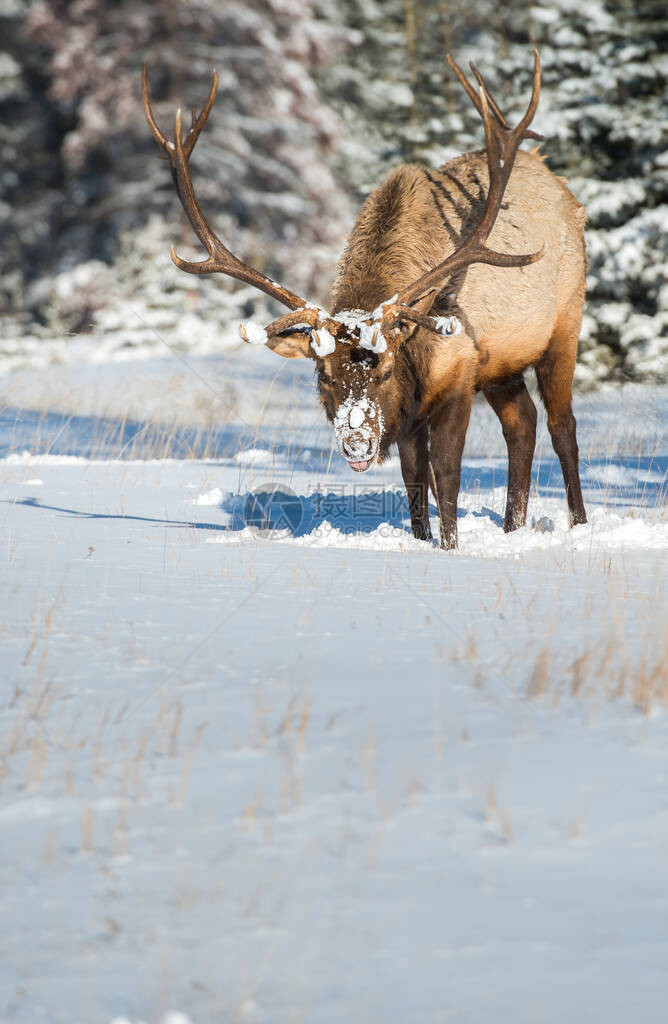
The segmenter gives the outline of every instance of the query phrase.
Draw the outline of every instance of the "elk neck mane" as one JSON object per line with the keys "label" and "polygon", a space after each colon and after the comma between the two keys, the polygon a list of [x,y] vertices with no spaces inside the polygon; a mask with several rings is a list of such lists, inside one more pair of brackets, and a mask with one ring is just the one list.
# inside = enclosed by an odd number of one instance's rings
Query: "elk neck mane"
{"label": "elk neck mane", "polygon": [[372,192],[364,202],[340,260],[332,297],[333,312],[348,308],[373,310],[381,302],[408,285],[442,258],[429,236],[433,233],[433,213],[425,202],[424,178],[426,169],[416,165],[406,164],[395,169],[379,187]]}

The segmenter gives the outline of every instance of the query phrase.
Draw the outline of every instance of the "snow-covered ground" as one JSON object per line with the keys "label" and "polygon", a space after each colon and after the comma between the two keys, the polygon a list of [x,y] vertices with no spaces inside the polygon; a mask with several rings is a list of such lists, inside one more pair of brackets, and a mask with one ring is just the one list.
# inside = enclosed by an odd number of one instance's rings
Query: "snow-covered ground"
{"label": "snow-covered ground", "polygon": [[668,997],[668,640],[666,629],[668,389],[631,387],[580,397],[576,404],[589,525],[567,530],[562,479],[541,419],[528,528],[504,536],[505,458],[500,429],[483,403],[474,408],[464,467],[459,552],[447,554],[410,536],[398,462],[355,478],[332,449],[332,435],[315,400],[311,369],[256,350],[238,349],[210,357],[18,368],[0,383],[0,513],[3,557],[0,643],[1,1021],[107,1024],[116,1018],[153,1023],[178,1010],[193,1022],[529,1022],[661,1020]]}

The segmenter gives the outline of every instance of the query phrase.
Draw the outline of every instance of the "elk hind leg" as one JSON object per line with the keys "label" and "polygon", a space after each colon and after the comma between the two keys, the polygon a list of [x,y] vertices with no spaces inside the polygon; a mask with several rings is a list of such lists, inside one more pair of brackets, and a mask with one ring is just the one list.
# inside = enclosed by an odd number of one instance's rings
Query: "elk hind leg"
{"label": "elk hind leg", "polygon": [[571,526],[587,522],[579,474],[579,456],[576,435],[576,422],[572,409],[572,385],[575,367],[580,321],[579,315],[564,328],[556,330],[545,353],[535,367],[539,388],[547,414],[547,422],[553,446],[561,465],[565,487]]}
{"label": "elk hind leg", "polygon": [[537,416],[536,409],[522,377],[516,377],[499,384],[483,388],[483,394],[500,420],[508,451],[508,481],[504,528],[506,533],[525,526],[531,479],[531,471],[535,445]]}

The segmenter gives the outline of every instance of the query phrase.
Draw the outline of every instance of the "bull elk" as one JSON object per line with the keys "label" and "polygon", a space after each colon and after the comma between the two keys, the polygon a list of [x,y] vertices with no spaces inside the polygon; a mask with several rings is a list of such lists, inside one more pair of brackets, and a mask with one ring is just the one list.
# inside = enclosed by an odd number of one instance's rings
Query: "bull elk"
{"label": "bull elk", "polygon": [[532,95],[526,112],[515,127],[510,127],[473,63],[477,90],[449,56],[449,63],[483,119],[487,149],[458,156],[436,171],[410,164],[397,167],[363,204],[340,261],[329,313],[309,303],[236,258],[209,227],[194,193],[188,161],[212,107],[217,89],[217,74],[203,108],[184,138],[178,110],[173,143],[159,130],[150,106],[146,70],[143,74],[143,102],[150,129],[169,159],[176,191],[194,230],[209,254],[203,262],[187,262],[171,250],[175,265],[194,275],[220,272],[258,288],[291,310],[264,328],[251,323],[240,328],[244,341],[262,343],[286,358],[310,357],[316,364],[319,395],[344,458],[355,472],[365,472],[397,443],[414,536],[429,540],[428,491],[430,483],[439,511],[442,547],[457,545],[457,506],[463,449],[474,393],[480,389],[500,420],[508,451],[509,468],[504,530],[525,526],[536,431],[536,409],[523,380],[524,370],[534,367],[554,449],[562,466],[571,525],[587,522],[579,478],[575,420],[572,411],[572,385],[585,289],[584,212],[562,180],[548,170],[539,154],[518,149],[522,140],[543,138],[529,128],[538,107],[541,63],[535,51]]}

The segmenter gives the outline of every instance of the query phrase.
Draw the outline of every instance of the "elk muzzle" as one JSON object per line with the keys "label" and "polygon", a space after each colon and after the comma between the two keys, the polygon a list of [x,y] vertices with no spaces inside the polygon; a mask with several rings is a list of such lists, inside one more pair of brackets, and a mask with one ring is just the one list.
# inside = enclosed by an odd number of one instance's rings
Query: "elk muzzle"
{"label": "elk muzzle", "polygon": [[335,432],[342,456],[355,472],[365,472],[375,459],[379,451],[383,425],[383,418],[380,406],[365,396],[359,398],[349,395],[347,399],[339,406],[334,419]]}

